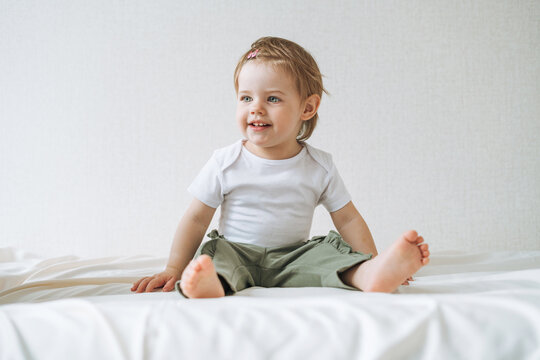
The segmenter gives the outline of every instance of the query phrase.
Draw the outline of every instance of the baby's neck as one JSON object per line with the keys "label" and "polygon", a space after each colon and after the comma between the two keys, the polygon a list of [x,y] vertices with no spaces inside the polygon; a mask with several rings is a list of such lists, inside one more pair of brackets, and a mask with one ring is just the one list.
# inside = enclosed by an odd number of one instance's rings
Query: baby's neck
{"label": "baby's neck", "polygon": [[303,148],[303,146],[301,143],[297,142],[291,146],[286,148],[280,147],[263,147],[257,146],[251,143],[247,140],[244,140],[243,146],[250,152],[255,155],[262,158],[270,160],[283,160],[291,158],[299,154]]}

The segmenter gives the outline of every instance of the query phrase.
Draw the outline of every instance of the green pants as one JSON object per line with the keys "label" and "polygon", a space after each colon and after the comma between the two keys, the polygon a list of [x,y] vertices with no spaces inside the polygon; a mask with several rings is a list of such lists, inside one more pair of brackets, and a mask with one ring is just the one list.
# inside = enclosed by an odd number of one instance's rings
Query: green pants
{"label": "green pants", "polygon": [[[246,288],[255,286],[268,287],[333,287],[357,290],[343,283],[339,274],[356,265],[370,259],[372,255],[353,251],[337,232],[331,230],[327,236],[316,236],[306,242],[299,242],[292,245],[266,248],[250,244],[230,242],[216,231],[212,230],[207,236],[212,239],[200,245],[195,257],[205,254],[210,256],[227,295],[231,295]],[[178,281],[175,288],[183,295]]]}

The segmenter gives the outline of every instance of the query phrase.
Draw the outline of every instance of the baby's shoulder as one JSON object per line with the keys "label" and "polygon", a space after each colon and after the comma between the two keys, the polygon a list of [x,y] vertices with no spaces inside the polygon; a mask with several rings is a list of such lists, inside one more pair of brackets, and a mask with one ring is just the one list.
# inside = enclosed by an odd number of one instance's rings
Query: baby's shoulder
{"label": "baby's shoulder", "polygon": [[320,149],[314,147],[306,143],[304,143],[304,147],[305,146],[308,153],[314,161],[315,161],[321,166],[329,173],[333,166],[333,162],[332,155],[329,153]]}
{"label": "baby's shoulder", "polygon": [[241,151],[242,147],[242,141],[240,140],[225,147],[215,150],[212,156],[217,163],[219,167],[222,171],[231,165],[238,157]]}

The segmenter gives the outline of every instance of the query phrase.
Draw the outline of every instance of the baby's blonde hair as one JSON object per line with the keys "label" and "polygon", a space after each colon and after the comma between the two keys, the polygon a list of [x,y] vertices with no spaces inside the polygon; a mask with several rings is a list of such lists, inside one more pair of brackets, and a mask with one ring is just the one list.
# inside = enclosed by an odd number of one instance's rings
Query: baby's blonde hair
{"label": "baby's blonde hair", "polygon": [[[251,47],[240,59],[236,67],[234,74],[235,91],[238,92],[238,78],[241,70],[245,63],[254,59],[270,63],[291,75],[295,81],[297,89],[302,101],[306,100],[311,95],[316,94],[322,97],[322,92],[329,93],[323,88],[322,76],[316,62],[309,52],[296,43],[282,38],[274,37],[262,37],[254,42]],[[297,137],[297,141],[305,141],[311,136],[316,126],[318,118],[317,112],[313,117],[308,120],[303,122]]]}

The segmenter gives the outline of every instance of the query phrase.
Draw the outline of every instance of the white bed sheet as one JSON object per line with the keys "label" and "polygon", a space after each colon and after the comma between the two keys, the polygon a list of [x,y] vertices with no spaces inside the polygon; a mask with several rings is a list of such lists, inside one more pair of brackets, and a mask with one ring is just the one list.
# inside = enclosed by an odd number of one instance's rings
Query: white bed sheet
{"label": "white bed sheet", "polygon": [[430,265],[422,269],[409,286],[402,286],[393,294],[373,294],[330,288],[251,288],[227,298],[193,300],[185,299],[175,292],[165,293],[134,294],[130,292],[131,283],[139,277],[160,271],[166,263],[166,258],[136,257],[115,257],[84,260],[73,256],[45,259],[11,248],[0,248],[0,359],[301,359],[540,359],[540,252],[442,253],[432,255]]}

